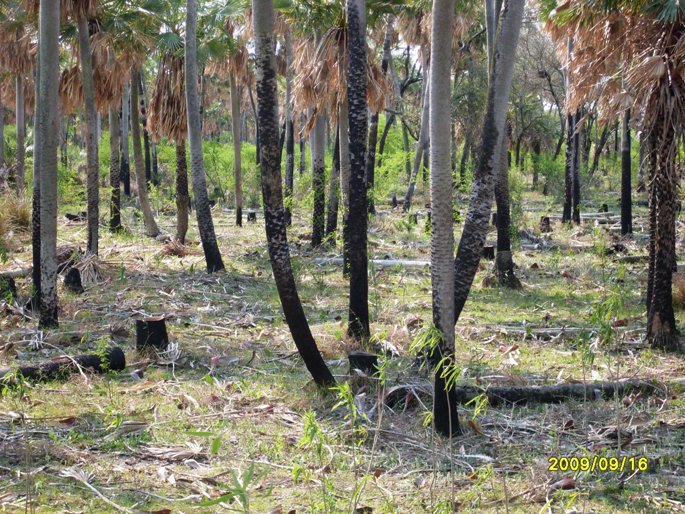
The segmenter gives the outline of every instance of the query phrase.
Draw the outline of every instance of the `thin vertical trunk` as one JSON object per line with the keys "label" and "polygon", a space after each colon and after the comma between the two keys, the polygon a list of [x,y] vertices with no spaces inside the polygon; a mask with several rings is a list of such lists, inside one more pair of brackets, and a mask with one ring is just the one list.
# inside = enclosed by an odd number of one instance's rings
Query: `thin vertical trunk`
{"label": "thin vertical trunk", "polygon": [[339,201],[340,175],[340,141],[339,126],[336,125],[335,132],[336,136],[333,151],[331,174],[330,178],[327,211],[327,218],[325,236],[330,236],[336,232],[337,228]]}
{"label": "thin vertical trunk", "polygon": [[430,90],[427,100],[430,106],[429,130],[432,144],[430,148],[431,196],[431,272],[433,323],[441,335],[433,360],[437,363],[434,379],[434,397],[433,414],[435,430],[442,435],[449,437],[460,432],[454,388],[445,383],[444,377],[449,371],[442,360],[454,355],[454,246],[451,153],[451,111],[450,107],[451,29],[454,10],[454,0],[435,0],[433,4],[433,20],[431,46]]}
{"label": "thin vertical trunk", "polygon": [[406,126],[402,123],[402,139],[403,151],[405,155],[404,163],[405,165],[405,172],[407,179],[407,183],[411,182],[412,167],[410,155],[409,140],[409,135]]}
{"label": "thin vertical trunk", "polygon": [[130,196],[130,154],[129,149],[130,105],[130,82],[127,82],[124,87],[124,91],[122,97],[121,126],[121,179],[123,183],[124,195]]}
{"label": "thin vertical trunk", "polygon": [[509,139],[506,127],[502,137],[499,165],[495,188],[495,196],[497,211],[496,225],[497,229],[497,250],[495,264],[495,268],[500,286],[512,288],[520,288],[521,284],[515,274],[511,248],[511,226],[510,203],[508,153],[508,147]]}
{"label": "thin vertical trunk", "polygon": [[247,89],[248,89],[249,98],[255,119],[255,139],[254,143],[256,148],[256,165],[260,164],[261,157],[260,146],[259,119],[258,121],[257,108],[254,99],[254,97],[251,86],[248,85]]}
{"label": "thin vertical trunk", "polygon": [[394,123],[396,118],[395,114],[390,114],[390,116],[386,116],[385,121],[385,125],[379,142],[378,149],[378,154],[377,167],[381,167],[382,163],[383,156],[388,135]]}
{"label": "thin vertical trunk", "polygon": [[367,193],[367,212],[370,214],[375,214],[375,201],[374,192],[375,174],[376,152],[379,118],[379,113],[377,112],[371,115],[369,124],[368,139],[368,147],[365,168],[365,178]]}
{"label": "thin vertical trunk", "polygon": [[574,145],[575,118],[574,114],[567,114],[566,147],[565,176],[564,202],[563,207],[562,222],[569,223],[572,221],[573,187],[573,179]]}
{"label": "thin vertical trunk", "polygon": [[131,130],[137,187],[141,210],[142,210],[146,233],[150,237],[156,237],[160,232],[155,220],[151,207],[148,194],[143,157],[143,152],[141,144],[141,126],[139,118],[139,108],[138,87],[139,75],[137,67],[134,66],[131,75],[131,80],[132,86],[130,91],[131,99]]}
{"label": "thin vertical trunk", "polygon": [[459,168],[460,186],[465,185],[466,181],[466,170],[468,162],[470,156],[471,138],[470,132],[468,132],[465,138]]}
{"label": "thin vertical trunk", "polygon": [[95,100],[91,50],[90,43],[89,24],[86,15],[81,15],[78,20],[78,28],[79,50],[85,117],[86,145],[87,173],[87,251],[97,256],[98,252],[99,226],[99,167],[97,129],[97,117],[95,107]]}
{"label": "thin vertical trunk", "polygon": [[575,131],[573,139],[572,182],[572,219],[575,224],[580,225],[580,157],[581,152],[580,137],[580,131],[577,127],[581,121],[581,112],[580,110],[575,113],[574,127]]}
{"label": "thin vertical trunk", "polygon": [[591,177],[596,172],[598,167],[601,154],[609,138],[609,125],[604,125],[600,134],[600,138],[595,147],[593,154],[592,163],[588,173]]}
{"label": "thin vertical trunk", "polygon": [[623,116],[622,125],[621,173],[622,171],[621,194],[621,233],[624,235],[632,233],[632,218],[631,175],[632,171],[631,166],[631,140],[629,123],[630,121],[630,110],[626,110]]}
{"label": "thin vertical trunk", "polygon": [[0,96],[0,168],[4,167],[5,163],[5,156],[4,133],[4,124],[5,120],[4,111],[4,107],[2,103],[2,99]]}
{"label": "thin vertical trunk", "polygon": [[541,151],[541,141],[537,138],[533,140],[532,147],[532,156],[531,156],[533,171],[533,176],[532,187],[533,191],[537,191],[539,180],[540,157]]}
{"label": "thin vertical trunk", "polygon": [[306,166],[306,158],[305,149],[306,141],[304,135],[304,127],[306,124],[306,116],[303,112],[300,117],[300,122],[299,145],[300,154],[299,169],[300,175],[304,174]]}
{"label": "thin vertical trunk", "polygon": [[[41,222],[41,208],[40,191],[42,155],[41,146],[44,133],[40,127],[41,115],[46,113],[39,113],[40,97],[40,41],[41,33],[39,27],[38,42],[38,54],[36,62],[37,72],[34,87],[34,92],[36,100],[34,108],[34,151],[33,174],[32,223],[32,286],[31,297],[28,305],[34,313],[39,313],[42,305],[41,282]],[[39,13],[39,24],[40,22],[40,11]]]}
{"label": "thin vertical trunk", "polygon": [[110,132],[109,136],[110,150],[110,216],[109,227],[111,232],[116,232],[122,229],[121,222],[120,175],[120,126],[118,110],[115,106],[110,106],[109,111],[109,124]]}
{"label": "thin vertical trunk", "polygon": [[[348,228],[349,238],[350,282],[348,335],[360,341],[366,341],[370,335],[368,299],[368,250],[367,219],[368,213],[366,176],[368,124],[367,89],[366,32],[366,0],[347,0],[349,73],[347,87],[349,126],[350,171]],[[375,147],[370,160],[373,166],[375,159]]]}
{"label": "thin vertical trunk", "polygon": [[258,113],[260,126],[262,191],[264,205],[265,225],[271,265],[285,317],[297,348],[316,384],[322,387],[327,387],[335,384],[335,380],[322,357],[310,330],[297,290],[291,266],[282,193],[282,182],[278,149],[278,106],[277,83],[273,45],[274,23],[274,13],[272,0],[252,0],[255,37],[255,61],[257,81]]}
{"label": "thin vertical trunk", "polygon": [[482,128],[480,153],[474,175],[471,200],[455,260],[455,323],[464,307],[479,264],[488,230],[498,162],[501,157],[500,153],[513,74],[514,61],[524,9],[524,2],[507,2],[502,15],[501,28],[494,54],[493,75],[489,85],[485,120]]}
{"label": "thin vertical trunk", "polygon": [[176,240],[184,245],[189,223],[189,212],[190,200],[188,186],[186,148],[185,141],[176,142],[176,202],[177,210],[176,233]]}
{"label": "thin vertical trunk", "polygon": [[340,157],[340,180],[341,184],[340,191],[341,193],[340,200],[342,216],[343,248],[343,276],[347,276],[349,272],[349,234],[348,230],[349,200],[350,160],[349,135],[349,126],[348,99],[345,91],[344,97],[339,106]]}
{"label": "thin vertical trunk", "polygon": [[323,116],[319,115],[310,134],[310,141],[312,172],[312,188],[314,196],[312,232],[312,246],[316,248],[322,245],[325,227],[325,164],[324,160],[325,154],[325,120]]}
{"label": "thin vertical trunk", "polygon": [[197,7],[196,0],[188,0],[187,5],[185,59],[185,89],[187,109],[188,136],[189,140],[192,182],[198,225],[207,267],[209,273],[225,270],[217,241],[207,191],[204,165],[203,160],[202,133],[200,115],[200,104],[197,85],[198,72],[197,67]]}
{"label": "thin vertical trunk", "polygon": [[429,97],[430,93],[429,66],[426,48],[422,48],[422,61],[424,77],[424,83],[422,99],[422,112],[420,129],[414,161],[410,177],[409,184],[403,205],[403,211],[407,213],[410,209],[418,173],[422,163],[422,158],[427,147],[427,142],[429,138],[428,132],[429,116]]}
{"label": "thin vertical trunk", "polygon": [[15,87],[16,87],[15,93],[16,107],[15,111],[16,127],[16,191],[19,196],[23,196],[25,191],[25,111],[24,78],[21,72],[16,75]]}
{"label": "thin vertical trunk", "polygon": [[636,192],[641,193],[646,191],[647,187],[646,182],[646,178],[648,174],[648,159],[649,151],[648,147],[649,143],[649,139],[646,135],[646,131],[644,129],[640,131],[639,138],[639,153],[638,174],[637,179]]}
{"label": "thin vertical trunk", "polygon": [[292,222],[292,217],[294,181],[294,128],[292,106],[292,86],[293,72],[292,68],[293,52],[290,28],[288,27],[285,34],[286,72],[285,116],[286,123],[285,144],[286,153],[285,176],[285,191],[286,219],[289,226]]}
{"label": "thin vertical trunk", "polygon": [[243,204],[242,185],[241,143],[240,138],[240,90],[237,84],[236,78],[231,74],[230,81],[231,107],[234,160],[235,207],[236,209],[236,226],[242,226],[242,208]]}
{"label": "thin vertical trunk", "polygon": [[37,109],[38,118],[36,136],[39,142],[38,163],[40,187],[40,217],[41,221],[40,272],[41,301],[39,326],[43,328],[56,327],[58,323],[57,294],[57,264],[56,253],[57,231],[57,157],[59,129],[58,98],[58,91],[55,85],[59,80],[59,37],[60,25],[59,2],[40,0],[39,25],[40,36]]}

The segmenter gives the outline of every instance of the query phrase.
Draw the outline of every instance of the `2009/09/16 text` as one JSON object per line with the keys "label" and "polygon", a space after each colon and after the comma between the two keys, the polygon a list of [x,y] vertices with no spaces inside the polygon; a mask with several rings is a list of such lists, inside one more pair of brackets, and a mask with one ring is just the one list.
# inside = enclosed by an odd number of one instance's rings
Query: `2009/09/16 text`
{"label": "2009/09/16 text", "polygon": [[573,472],[580,471],[592,472],[596,471],[605,472],[644,472],[648,470],[649,465],[647,457],[624,456],[618,457],[591,456],[593,457],[549,457],[548,462],[549,462],[548,471],[569,471]]}

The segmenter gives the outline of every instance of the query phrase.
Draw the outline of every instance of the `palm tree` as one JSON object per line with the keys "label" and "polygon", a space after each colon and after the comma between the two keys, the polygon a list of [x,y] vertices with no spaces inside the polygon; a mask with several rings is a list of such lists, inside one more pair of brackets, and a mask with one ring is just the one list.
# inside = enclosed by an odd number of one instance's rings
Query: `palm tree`
{"label": "palm tree", "polygon": [[500,30],[495,47],[492,77],[488,87],[488,97],[485,118],[481,133],[481,145],[474,175],[469,209],[455,259],[455,322],[458,320],[468,297],[480,260],[488,229],[492,201],[508,107],[508,102],[513,75],[514,61],[523,14],[524,2],[513,0],[506,0],[500,20]]}
{"label": "palm tree", "polygon": [[366,159],[368,127],[366,35],[366,0],[347,0],[349,71],[347,83],[347,96],[348,100],[350,165],[348,230],[349,236],[350,282],[348,334],[358,340],[366,340],[370,335],[368,301],[367,216]]}
{"label": "palm tree", "polygon": [[130,113],[131,117],[131,130],[137,187],[138,191],[138,195],[143,216],[146,233],[149,237],[156,237],[160,232],[155,220],[150,203],[145,173],[143,158],[143,152],[141,144],[139,105],[139,89],[137,86],[140,77],[137,65],[135,65],[131,71],[131,84],[130,93],[131,109]]}
{"label": "palm tree", "polygon": [[322,116],[317,116],[314,126],[310,134],[310,143],[312,170],[312,188],[314,195],[313,217],[312,228],[312,246],[316,248],[322,245],[325,228],[325,165],[324,161],[325,153],[325,118]]}
{"label": "palm tree", "polygon": [[87,177],[87,251],[92,254],[97,255],[98,251],[99,227],[99,170],[97,120],[92,62],[92,54],[90,45],[89,16],[94,15],[92,11],[95,7],[95,2],[80,2],[75,2],[73,15],[77,17],[82,91],[85,109],[86,143]]}
{"label": "palm tree", "polygon": [[630,110],[628,109],[623,113],[622,124],[621,161],[622,182],[621,183],[621,232],[623,236],[632,233],[632,205],[631,192],[632,188],[631,183],[631,148],[630,123]]}
{"label": "palm tree", "polygon": [[314,380],[319,386],[326,387],[334,384],[335,380],[318,350],[316,343],[312,335],[297,291],[291,266],[283,202],[280,163],[277,85],[274,50],[274,13],[272,0],[252,0],[255,49],[255,64],[257,71],[257,91],[261,157],[260,161],[266,232],[272,269],[285,317],[298,350]]}
{"label": "palm tree", "polygon": [[329,184],[329,191],[328,195],[329,199],[327,207],[327,215],[325,235],[329,238],[335,233],[337,229],[339,200],[340,178],[340,136],[339,125],[336,125],[335,132],[335,141],[333,150],[331,174]]}
{"label": "palm tree", "polygon": [[119,117],[119,110],[115,104],[109,106],[110,150],[110,184],[111,194],[109,227],[111,232],[116,232],[121,230],[121,200],[120,173],[121,167],[120,150],[121,128]]}
{"label": "palm tree", "polygon": [[36,135],[40,151],[36,157],[39,163],[41,239],[40,264],[41,275],[40,280],[41,292],[40,315],[39,325],[46,328],[58,326],[57,295],[57,271],[56,248],[57,224],[57,156],[59,130],[58,91],[55,85],[59,79],[59,45],[60,23],[60,3],[49,0],[40,0],[39,15],[39,55]]}
{"label": "palm tree", "polygon": [[284,39],[284,43],[286,63],[285,119],[286,121],[285,144],[286,155],[285,176],[285,190],[287,221],[290,226],[292,219],[292,199],[294,184],[294,126],[292,102],[293,60],[293,52],[292,35],[289,25],[286,24]]}
{"label": "palm tree", "polygon": [[234,177],[236,216],[236,226],[242,226],[242,181],[241,160],[240,117],[241,92],[234,74],[230,75],[231,114],[233,139],[234,159]]}
{"label": "palm tree", "polygon": [[15,84],[16,104],[15,112],[16,128],[16,182],[17,194],[21,196],[24,194],[25,186],[25,155],[26,151],[25,144],[25,133],[26,129],[25,116],[25,82],[23,72],[17,72]]}
{"label": "palm tree", "polygon": [[130,163],[129,140],[130,114],[130,81],[124,85],[121,103],[121,168],[120,172],[123,185],[123,191],[125,196],[130,196]]}
{"label": "palm tree", "polygon": [[187,110],[188,132],[189,137],[192,181],[198,225],[208,271],[210,273],[225,270],[217,242],[207,191],[202,149],[202,134],[200,114],[200,105],[197,87],[197,11],[196,0],[188,0],[186,18],[185,75],[185,87]]}
{"label": "palm tree", "polygon": [[431,198],[431,277],[433,293],[433,322],[440,335],[436,359],[440,363],[436,366],[435,377],[433,420],[436,431],[448,437],[459,432],[458,416],[452,390],[446,385],[444,365],[454,353],[454,250],[452,176],[450,157],[450,140],[451,110],[450,106],[451,46],[452,21],[454,16],[454,0],[435,0],[433,4],[433,16],[431,46],[430,91],[429,95],[430,117],[430,139],[432,143],[430,148]]}

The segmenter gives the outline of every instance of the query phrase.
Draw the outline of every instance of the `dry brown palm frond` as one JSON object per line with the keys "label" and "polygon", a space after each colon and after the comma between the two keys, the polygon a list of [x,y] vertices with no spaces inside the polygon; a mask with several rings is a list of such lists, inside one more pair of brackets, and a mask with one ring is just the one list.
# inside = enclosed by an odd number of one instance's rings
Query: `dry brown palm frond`
{"label": "dry brown palm frond", "polygon": [[399,16],[398,21],[399,32],[403,40],[407,45],[418,46],[423,46],[429,43],[430,31],[424,33],[424,26],[423,19],[426,15],[421,11],[414,13],[404,13]]}
{"label": "dry brown palm frond", "polygon": [[148,130],[155,141],[158,141],[160,137],[167,137],[175,143],[179,144],[185,140],[187,135],[187,116],[185,94],[185,81],[184,58],[175,56],[171,54],[166,54],[161,58],[153,91],[150,100],[149,113],[147,121]]}

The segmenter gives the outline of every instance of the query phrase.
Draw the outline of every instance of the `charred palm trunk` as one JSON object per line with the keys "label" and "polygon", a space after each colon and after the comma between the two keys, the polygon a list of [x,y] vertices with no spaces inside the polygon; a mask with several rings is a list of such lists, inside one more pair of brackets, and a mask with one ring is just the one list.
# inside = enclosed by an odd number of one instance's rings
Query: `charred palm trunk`
{"label": "charred palm trunk", "polygon": [[312,231],[312,246],[316,248],[322,245],[325,226],[325,165],[324,161],[325,151],[325,120],[323,116],[319,115],[316,120],[310,136],[310,143],[312,167],[312,188],[314,196]]}
{"label": "charred palm trunk", "polygon": [[592,176],[596,172],[598,167],[601,154],[609,138],[609,127],[607,123],[602,129],[600,134],[600,138],[595,147],[593,155],[592,162],[591,166],[589,170],[589,175]]}
{"label": "charred palm trunk", "polygon": [[57,178],[59,125],[58,102],[58,90],[55,86],[59,80],[59,41],[60,23],[59,2],[40,0],[39,28],[40,34],[37,110],[37,128],[36,135],[39,151],[38,156],[39,162],[41,238],[40,245],[40,313],[39,326],[43,328],[56,327],[58,323],[57,294],[57,265],[56,252],[57,230]]}
{"label": "charred palm trunk", "polygon": [[110,143],[110,212],[109,228],[111,232],[116,232],[122,229],[121,223],[120,172],[120,125],[118,111],[114,106],[110,106],[109,111]]}
{"label": "charred palm trunk", "polygon": [[496,226],[497,230],[497,250],[495,264],[496,273],[500,285],[509,288],[520,288],[521,284],[515,274],[511,248],[511,226],[510,203],[508,152],[508,136],[506,128],[502,137],[498,174],[496,178],[495,193],[497,212]]}
{"label": "charred palm trunk", "polygon": [[285,35],[286,71],[285,120],[286,124],[285,137],[286,162],[285,167],[285,190],[286,216],[287,224],[291,225],[292,221],[292,217],[294,181],[294,128],[292,107],[291,103],[292,91],[292,80],[293,76],[292,65],[292,53],[293,53],[290,29],[288,26]]}
{"label": "charred palm trunk", "polygon": [[675,203],[677,191],[676,155],[678,146],[675,140],[675,131],[673,126],[668,120],[668,113],[661,112],[650,132],[651,145],[653,154],[650,185],[650,222],[651,226],[648,295],[648,316],[647,335],[653,347],[666,350],[677,350],[679,345],[672,300],[672,276],[674,259],[675,223]]}
{"label": "charred palm trunk", "polygon": [[304,134],[304,127],[306,124],[306,116],[303,112],[300,117],[299,147],[300,154],[299,169],[300,177],[304,174],[306,166],[306,157],[305,150],[306,142]]}
{"label": "charred palm trunk", "polygon": [[261,180],[265,219],[265,224],[271,265],[285,317],[298,350],[314,380],[320,387],[327,387],[334,384],[335,380],[322,357],[310,330],[297,290],[291,266],[283,201],[279,151],[278,146],[278,103],[274,48],[273,44],[274,24],[273,0],[253,0],[253,15],[254,19],[258,109],[261,143]]}
{"label": "charred palm trunk", "polygon": [[242,226],[242,207],[243,203],[242,184],[241,155],[240,124],[240,95],[238,86],[235,77],[231,74],[230,81],[232,128],[234,157],[234,174],[235,192],[236,226]]}
{"label": "charred palm trunk", "polygon": [[17,73],[15,85],[16,87],[15,97],[16,103],[15,115],[16,123],[16,191],[19,196],[23,196],[25,188],[25,104],[24,77],[22,73]]}
{"label": "charred palm trunk", "polygon": [[395,114],[390,114],[390,116],[386,116],[385,120],[385,124],[378,146],[378,152],[377,167],[382,167],[382,162],[383,156],[388,135],[394,123],[396,118]]}
{"label": "charred palm trunk", "polygon": [[[367,92],[366,33],[366,0],[347,0],[349,68],[347,90],[349,110],[350,182],[349,197],[349,216],[348,220],[350,267],[350,290],[348,335],[358,340],[366,340],[370,336],[368,298],[367,220],[368,211],[366,174],[368,122]],[[370,159],[373,166],[375,159],[375,149]]]}
{"label": "charred palm trunk", "polygon": [[569,223],[572,221],[573,209],[573,174],[574,152],[575,145],[574,144],[575,118],[574,114],[567,114],[567,127],[565,173],[565,181],[562,223]]}
{"label": "charred palm trunk", "polygon": [[123,189],[124,195],[130,197],[131,192],[130,183],[130,163],[129,140],[130,114],[130,83],[126,83],[122,97],[121,126],[121,180],[123,183]]}
{"label": "charred palm trunk", "polygon": [[580,135],[580,131],[578,127],[581,117],[581,112],[577,111],[575,117],[574,123],[575,133],[573,139],[572,184],[572,219],[575,224],[580,225],[580,157],[581,152]]}
{"label": "charred palm trunk", "polygon": [[86,15],[80,15],[78,21],[79,53],[80,57],[81,75],[85,113],[86,129],[87,189],[87,249],[89,253],[97,255],[98,251],[99,225],[99,169],[97,127],[97,117],[95,107],[95,99],[91,49],[90,44],[89,23]]}
{"label": "charred palm trunk", "polygon": [[[348,276],[349,270],[349,232],[348,228],[349,206],[350,167],[349,128],[349,106],[347,96],[345,92],[344,98],[339,107],[340,158],[340,192],[342,217],[343,255],[343,276]],[[343,76],[348,76],[345,72]]]}
{"label": "charred palm trunk", "polygon": [[176,142],[176,202],[177,210],[176,233],[176,238],[181,244],[185,244],[185,240],[189,224],[189,212],[190,200],[188,186],[186,148],[185,141]]}
{"label": "charred palm trunk", "polygon": [[225,270],[216,238],[207,189],[203,158],[202,136],[200,106],[197,83],[198,72],[197,67],[197,43],[196,39],[197,23],[197,9],[196,0],[188,0],[187,5],[185,58],[185,88],[187,108],[188,134],[190,146],[191,172],[197,220],[208,272],[210,273]]}
{"label": "charred palm trunk", "polygon": [[631,142],[629,122],[630,122],[630,110],[626,110],[623,116],[622,127],[621,169],[622,182],[621,183],[621,233],[624,235],[632,233],[632,204],[631,191],[632,187],[631,182]]}
{"label": "charred palm trunk", "polygon": [[[155,220],[150,203],[147,187],[141,142],[141,125],[139,119],[138,87],[131,86],[131,131],[136,178],[136,182],[141,210],[143,214],[144,223],[147,236],[152,237],[156,237],[160,232]],[[131,75],[131,83],[137,86],[139,78],[138,69],[134,66]]]}
{"label": "charred palm trunk", "polygon": [[479,264],[488,230],[496,176],[497,162],[500,157],[501,139],[505,123],[509,96],[513,75],[513,66],[523,13],[524,2],[506,2],[502,16],[501,29],[494,54],[493,74],[488,89],[487,109],[481,135],[481,148],[474,175],[471,199],[455,261],[455,322],[458,320],[465,304]]}
{"label": "charred palm trunk", "polygon": [[337,228],[339,204],[340,172],[340,141],[339,126],[335,127],[335,142],[333,152],[331,173],[329,185],[329,199],[327,207],[327,219],[325,235],[329,238],[336,232]]}

